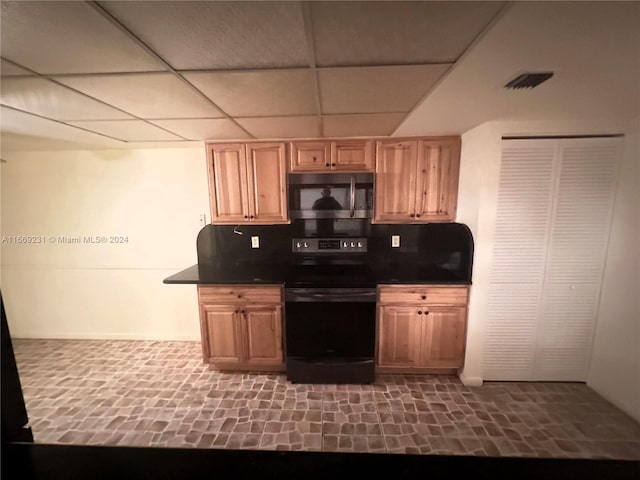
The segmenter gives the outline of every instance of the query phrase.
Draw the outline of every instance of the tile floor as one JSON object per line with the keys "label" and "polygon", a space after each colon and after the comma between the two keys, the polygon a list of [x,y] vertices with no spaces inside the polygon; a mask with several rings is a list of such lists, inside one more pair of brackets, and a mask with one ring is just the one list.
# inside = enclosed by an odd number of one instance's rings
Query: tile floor
{"label": "tile floor", "polygon": [[380,375],[374,385],[318,385],[290,384],[282,374],[234,374],[211,371],[202,364],[200,343],[191,342],[31,340],[17,339],[13,343],[35,442],[43,443],[246,449],[329,451],[495,456],[640,459],[640,425],[581,383],[490,383],[478,388],[466,388],[456,376]]}

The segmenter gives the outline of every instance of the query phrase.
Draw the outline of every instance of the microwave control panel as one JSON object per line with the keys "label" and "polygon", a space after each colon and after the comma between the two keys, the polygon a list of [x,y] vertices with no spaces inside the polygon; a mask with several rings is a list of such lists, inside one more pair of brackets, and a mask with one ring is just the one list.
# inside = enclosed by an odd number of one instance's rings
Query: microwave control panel
{"label": "microwave control panel", "polygon": [[351,237],[349,238],[294,238],[292,242],[292,251],[295,253],[361,253],[367,252],[367,239],[363,237]]}

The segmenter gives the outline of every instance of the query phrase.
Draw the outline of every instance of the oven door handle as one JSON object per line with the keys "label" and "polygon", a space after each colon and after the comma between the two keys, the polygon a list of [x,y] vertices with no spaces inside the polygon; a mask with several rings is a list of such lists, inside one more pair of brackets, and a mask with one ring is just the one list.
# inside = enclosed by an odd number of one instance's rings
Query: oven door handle
{"label": "oven door handle", "polygon": [[355,213],[355,178],[352,174],[350,180],[350,217],[354,217]]}
{"label": "oven door handle", "polygon": [[289,293],[285,292],[285,301],[292,302],[355,302],[375,302],[376,298],[376,291],[371,292],[348,292],[332,293],[310,292],[301,292]]}

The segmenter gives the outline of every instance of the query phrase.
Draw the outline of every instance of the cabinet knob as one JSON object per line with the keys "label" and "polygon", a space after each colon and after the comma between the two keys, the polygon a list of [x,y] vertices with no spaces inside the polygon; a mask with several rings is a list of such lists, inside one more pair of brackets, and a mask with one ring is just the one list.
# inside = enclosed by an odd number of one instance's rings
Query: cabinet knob
{"label": "cabinet knob", "polygon": [[426,295],[422,295],[421,298],[422,300],[426,300],[427,296]]}
{"label": "cabinet knob", "polygon": [[253,219],[254,217],[254,215],[250,215],[250,219]]}
{"label": "cabinet knob", "polygon": [[234,313],[237,314],[239,313],[239,310],[235,310]]}
{"label": "cabinet knob", "polygon": [[419,314],[417,315],[422,315],[423,312],[421,311],[416,312]]}
{"label": "cabinet knob", "polygon": [[243,310],[241,310],[240,313],[244,315],[245,311]]}
{"label": "cabinet knob", "polygon": [[238,293],[237,298],[242,298],[242,296],[243,295],[239,294]]}
{"label": "cabinet knob", "polygon": [[416,217],[420,217],[421,215],[420,214],[416,214]]}
{"label": "cabinet knob", "polygon": [[429,315],[429,311],[425,311],[424,313],[425,315]]}
{"label": "cabinet knob", "polygon": [[318,159],[314,156],[313,155],[312,159],[314,162]]}
{"label": "cabinet knob", "polygon": [[330,165],[335,167],[336,165],[336,163],[333,163]]}
{"label": "cabinet knob", "polygon": [[328,162],[324,164],[326,165],[325,166],[329,167],[330,165]]}
{"label": "cabinet knob", "polygon": [[246,219],[249,217],[246,215],[244,215],[244,218]]}
{"label": "cabinet knob", "polygon": [[416,216],[413,214],[408,215],[412,218]]}

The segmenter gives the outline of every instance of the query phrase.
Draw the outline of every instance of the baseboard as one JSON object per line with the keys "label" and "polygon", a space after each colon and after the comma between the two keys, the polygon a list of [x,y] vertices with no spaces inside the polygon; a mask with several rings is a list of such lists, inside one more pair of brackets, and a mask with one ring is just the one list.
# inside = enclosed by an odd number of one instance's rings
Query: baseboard
{"label": "baseboard", "polygon": [[163,337],[141,334],[80,334],[76,333],[68,334],[27,334],[22,333],[13,335],[12,336],[13,339],[41,339],[64,340],[135,340],[158,341],[201,341],[200,335],[178,335],[170,337]]}
{"label": "baseboard", "polygon": [[459,377],[463,384],[468,387],[478,387],[482,386],[483,382],[483,378],[479,376],[468,376],[463,373],[462,372],[459,376]]}

